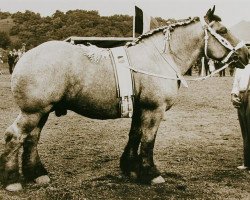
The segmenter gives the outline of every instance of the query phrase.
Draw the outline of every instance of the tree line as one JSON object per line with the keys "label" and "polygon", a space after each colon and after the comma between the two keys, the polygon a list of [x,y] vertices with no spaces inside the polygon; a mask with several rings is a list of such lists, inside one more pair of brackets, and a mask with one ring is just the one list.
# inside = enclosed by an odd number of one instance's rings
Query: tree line
{"label": "tree line", "polygon": [[[99,16],[98,11],[72,10],[66,12],[62,12],[58,10],[51,16],[42,17],[39,13],[35,13],[28,10],[24,12],[18,12],[11,14],[7,12],[0,12],[0,19],[13,19],[13,25],[9,32],[2,32],[0,27],[0,47],[5,49],[8,48],[20,48],[24,42],[28,50],[44,42],[52,40],[63,40],[70,36],[97,37],[132,37],[133,25],[133,17],[128,15]],[[169,20],[165,20],[160,18],[157,18],[161,25],[167,24]],[[10,39],[15,37],[15,40]]]}

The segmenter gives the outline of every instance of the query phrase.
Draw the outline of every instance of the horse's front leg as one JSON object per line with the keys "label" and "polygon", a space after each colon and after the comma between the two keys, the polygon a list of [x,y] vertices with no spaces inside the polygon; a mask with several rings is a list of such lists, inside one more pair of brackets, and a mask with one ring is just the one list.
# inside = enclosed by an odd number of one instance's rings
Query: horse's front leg
{"label": "horse's front leg", "polygon": [[[164,114],[165,109],[163,107],[155,109],[151,110],[145,109],[140,110],[136,110],[133,116],[131,128],[129,136],[129,140],[120,161],[120,166],[123,173],[128,176],[136,177],[140,182],[145,183],[157,183],[164,182],[164,179],[162,178],[154,163],[153,156],[153,152],[156,134],[159,126]],[[138,157],[138,148],[141,142],[140,155]]]}
{"label": "horse's front leg", "polygon": [[137,180],[138,176],[139,168],[139,163],[138,150],[140,143],[142,134],[141,129],[141,110],[137,109],[134,109],[134,111],[132,119],[131,127],[129,135],[129,139],[124,151],[121,157],[120,162],[120,167],[124,175],[136,180]]}
{"label": "horse's front leg", "polygon": [[161,121],[162,121],[164,114],[165,109],[163,108],[158,108],[154,110],[144,110],[142,114],[142,119],[141,129],[142,133],[140,150],[140,154],[139,156],[140,158],[139,177],[140,182],[145,183],[153,183],[151,184],[161,183],[165,182],[163,178],[160,175],[160,173],[154,163],[153,153],[156,136]]}

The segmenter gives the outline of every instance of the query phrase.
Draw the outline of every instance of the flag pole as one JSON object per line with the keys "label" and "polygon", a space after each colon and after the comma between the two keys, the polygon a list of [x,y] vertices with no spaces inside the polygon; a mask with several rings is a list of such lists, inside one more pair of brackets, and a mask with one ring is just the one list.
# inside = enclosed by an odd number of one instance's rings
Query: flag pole
{"label": "flag pole", "polygon": [[134,11],[133,14],[134,12],[133,17],[133,37],[135,40],[135,1],[134,4],[134,9],[133,7]]}

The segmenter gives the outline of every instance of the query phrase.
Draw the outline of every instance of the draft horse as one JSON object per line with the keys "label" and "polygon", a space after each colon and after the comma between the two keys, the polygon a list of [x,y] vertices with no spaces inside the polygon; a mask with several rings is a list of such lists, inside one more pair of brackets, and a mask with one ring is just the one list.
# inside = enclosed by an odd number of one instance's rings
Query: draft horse
{"label": "draft horse", "polygon": [[[114,119],[120,116],[119,102],[116,92],[116,86],[112,64],[110,57],[106,58],[100,58],[99,62],[93,62],[79,46],[60,41],[51,41],[42,44],[26,53],[17,63],[11,78],[11,89],[16,103],[20,109],[20,113],[14,122],[7,129],[5,133],[5,148],[0,159],[0,173],[1,181],[8,191],[17,191],[22,189],[19,171],[18,153],[21,147],[23,148],[22,161],[22,175],[27,180],[42,184],[50,182],[50,178],[38,155],[37,146],[41,131],[45,124],[50,113],[54,111],[57,116],[66,114],[68,109],[86,117],[98,119]],[[193,65],[196,60],[205,54],[212,59],[226,62],[235,61],[238,67],[243,68],[248,62],[248,52],[246,47],[227,30],[220,22],[220,18],[214,14],[214,8],[209,10],[203,18],[196,17],[188,19],[184,22],[158,28],[140,36],[137,40],[127,45],[126,49],[132,67],[148,73],[133,72],[134,82],[134,98],[132,122],[128,142],[120,160],[120,168],[124,175],[135,178],[142,183],[160,183],[164,181],[154,163],[153,153],[157,130],[166,110],[170,109],[174,102],[179,88],[179,82],[177,76],[177,71],[174,65],[178,66],[179,73],[183,74]],[[174,78],[162,78],[160,75],[166,75]],[[152,76],[151,73],[157,74],[160,76]]]}

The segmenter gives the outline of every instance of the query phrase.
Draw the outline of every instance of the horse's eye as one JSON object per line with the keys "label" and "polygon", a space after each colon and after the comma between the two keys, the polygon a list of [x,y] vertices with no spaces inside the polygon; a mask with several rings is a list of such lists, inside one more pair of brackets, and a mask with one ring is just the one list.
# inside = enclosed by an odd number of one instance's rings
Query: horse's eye
{"label": "horse's eye", "polygon": [[226,27],[222,27],[219,29],[215,31],[219,34],[226,34],[228,30],[227,29]]}

